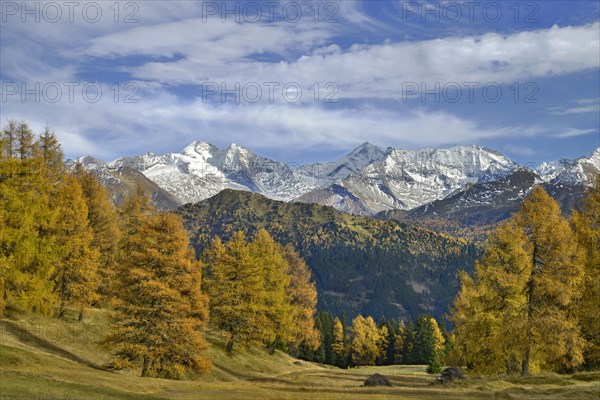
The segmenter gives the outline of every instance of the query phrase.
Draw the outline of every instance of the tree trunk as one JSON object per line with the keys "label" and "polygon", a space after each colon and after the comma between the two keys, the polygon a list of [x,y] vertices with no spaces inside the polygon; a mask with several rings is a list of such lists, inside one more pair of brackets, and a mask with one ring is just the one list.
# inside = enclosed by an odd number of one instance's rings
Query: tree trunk
{"label": "tree trunk", "polygon": [[231,335],[226,346],[226,351],[227,353],[231,353],[233,349],[234,343],[234,337],[235,336]]}
{"label": "tree trunk", "polygon": [[529,374],[531,351],[532,341],[533,333],[532,335],[533,316],[535,305],[534,303],[535,299],[535,279],[538,274],[538,269],[539,267],[537,262],[538,250],[538,246],[534,244],[532,258],[532,271],[531,276],[527,284],[527,328],[526,347],[521,369],[521,375],[524,376]]}
{"label": "tree trunk", "polygon": [[82,308],[79,313],[78,320],[79,322],[83,321],[84,315],[84,309]]}
{"label": "tree trunk", "polygon": [[148,376],[149,368],[149,364],[148,357],[146,356],[144,356],[143,365],[141,373],[141,377],[146,377]]}
{"label": "tree trunk", "polygon": [[274,354],[275,351],[278,345],[280,340],[279,336],[277,336],[273,342],[269,345],[268,350],[269,354]]}
{"label": "tree trunk", "polygon": [[528,344],[523,361],[522,360],[521,376],[525,376],[529,374],[530,354],[530,345]]}
{"label": "tree trunk", "polygon": [[59,318],[62,319],[65,315],[65,308],[66,304],[65,299],[66,286],[64,278],[61,281],[61,299],[59,313]]}

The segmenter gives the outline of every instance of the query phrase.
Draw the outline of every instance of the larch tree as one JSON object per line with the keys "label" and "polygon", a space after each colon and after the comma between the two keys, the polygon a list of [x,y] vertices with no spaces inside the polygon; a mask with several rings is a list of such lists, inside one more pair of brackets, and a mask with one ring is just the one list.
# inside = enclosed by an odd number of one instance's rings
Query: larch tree
{"label": "larch tree", "polygon": [[[6,300],[5,296],[6,292],[5,286],[6,282],[6,278],[8,271],[9,265],[4,255],[0,250],[0,317],[2,317],[6,304]],[[4,229],[3,226],[3,218],[0,212],[0,244],[4,243],[3,242]]]}
{"label": "larch tree", "polygon": [[121,247],[124,247],[128,243],[126,239],[131,236],[136,235],[137,231],[141,225],[142,220],[148,215],[156,213],[156,209],[151,202],[151,198],[142,186],[138,185],[133,193],[125,199],[125,201],[118,207],[121,236]]}
{"label": "larch tree", "polygon": [[92,245],[93,239],[93,231],[89,225],[88,216],[88,208],[80,184],[74,176],[69,175],[64,177],[54,196],[54,206],[58,212],[59,216],[53,227],[53,232],[56,238],[59,255],[53,277],[56,292],[60,300],[59,313],[60,317],[64,316],[67,304],[80,308],[79,319],[83,318],[84,309],[97,300],[98,277],[97,273],[99,253]]}
{"label": "larch tree", "polygon": [[386,336],[382,333],[372,317],[365,317],[358,315],[352,322],[351,332],[352,336],[350,350],[353,365],[362,366],[371,365],[375,365],[376,358],[382,355],[387,345],[386,340]]}
{"label": "larch tree", "polygon": [[263,283],[264,275],[261,267],[252,256],[243,231],[236,232],[225,246],[219,238],[215,238],[204,253],[206,265],[206,289],[210,299],[210,320],[212,325],[226,332],[228,336],[226,348],[227,352],[232,352],[235,342],[244,345],[263,341],[264,337],[266,320],[264,303],[265,291]]}
{"label": "larch tree", "polygon": [[105,305],[110,298],[111,284],[114,279],[117,261],[119,244],[121,233],[119,226],[118,213],[116,208],[110,200],[107,191],[90,172],[85,171],[81,165],[77,164],[75,168],[75,174],[82,189],[88,211],[87,217],[93,233],[93,238],[90,246],[97,251],[99,256],[98,263],[99,293],[104,300]]}
{"label": "larch tree", "polygon": [[452,313],[452,319],[456,325],[456,349],[471,368],[486,373],[509,372],[519,371],[524,375],[528,374],[533,366],[552,369],[581,365],[584,342],[580,334],[578,322],[572,307],[579,297],[583,274],[580,252],[570,225],[562,215],[557,204],[540,186],[536,186],[525,200],[519,212],[499,226],[487,241],[484,255],[476,265],[474,279],[463,273],[461,289],[455,301]]}
{"label": "larch tree", "polygon": [[66,173],[63,158],[63,152],[55,133],[46,127],[36,142],[36,150],[43,163],[43,174],[49,182],[57,182]]}
{"label": "larch tree", "polygon": [[37,156],[36,145],[33,140],[33,135],[26,124],[10,121],[1,133],[2,145],[0,152],[0,217],[3,221],[3,236],[0,242],[0,258],[3,264],[4,299],[21,308],[45,314],[50,314],[55,300],[52,283],[50,277],[54,270],[57,256],[55,242],[49,228],[57,214],[49,207],[49,191],[53,183],[48,182],[40,171],[43,161]]}
{"label": "larch tree", "polygon": [[315,326],[315,319],[317,303],[317,293],[316,286],[311,276],[311,271],[305,262],[293,247],[289,244],[283,247],[283,256],[289,267],[288,272],[290,281],[287,290],[287,297],[291,302],[292,308],[291,313],[290,336],[288,341],[290,345],[297,346],[302,342],[307,346],[313,349],[318,349],[320,342],[319,333]]}
{"label": "larch tree", "polygon": [[[294,316],[290,293],[290,285],[289,266],[282,254],[282,247],[277,244],[266,230],[260,229],[254,236],[249,248],[250,255],[258,267],[258,272],[262,277],[262,283],[263,289],[255,294],[259,309],[259,317],[258,324],[262,331],[263,341],[269,344],[270,351],[274,351],[279,344],[286,344],[294,341],[297,330],[294,326]],[[262,294],[262,299],[257,295]]]}
{"label": "larch tree", "polygon": [[[141,366],[141,377],[154,376],[179,379],[189,370],[201,372],[210,369],[210,362],[203,352],[209,347],[202,334],[208,320],[207,300],[201,289],[201,268],[194,256],[180,218],[172,214],[142,214],[129,219],[137,224],[124,239],[124,254],[118,268],[113,333],[104,341],[111,347],[114,357],[113,365],[117,368]],[[141,210],[131,206],[130,210]]]}
{"label": "larch tree", "polygon": [[581,298],[575,307],[584,338],[588,341],[584,354],[586,367],[591,369],[600,367],[600,319],[598,313],[600,302],[600,174],[595,179],[594,187],[590,189],[582,204],[582,208],[573,212],[572,219],[579,245],[582,251],[585,275],[582,294]]}
{"label": "larch tree", "polygon": [[406,326],[403,320],[401,320],[398,325],[397,333],[395,333],[394,344],[394,349],[393,347],[394,355],[393,364],[401,364],[403,361],[403,353],[405,341],[407,340],[406,335]]}
{"label": "larch tree", "polygon": [[[17,158],[24,162],[24,161],[32,159],[34,154],[34,145],[35,136],[26,122],[20,122],[17,127],[16,134],[18,144],[16,148]],[[22,163],[21,166],[26,166],[26,163]]]}
{"label": "larch tree", "polygon": [[333,330],[333,337],[332,350],[335,355],[339,365],[341,359],[345,364],[347,357],[347,344],[346,335],[343,324],[340,319],[336,317],[334,321]]}

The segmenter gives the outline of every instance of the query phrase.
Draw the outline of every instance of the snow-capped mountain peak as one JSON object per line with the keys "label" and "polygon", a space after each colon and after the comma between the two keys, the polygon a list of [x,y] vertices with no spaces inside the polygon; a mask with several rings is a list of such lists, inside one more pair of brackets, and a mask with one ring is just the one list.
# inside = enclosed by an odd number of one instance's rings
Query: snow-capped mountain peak
{"label": "snow-capped mountain peak", "polygon": [[311,164],[305,165],[299,168],[297,172],[308,181],[312,181],[316,187],[322,187],[330,185],[336,182],[347,178],[352,175],[359,174],[364,168],[373,163],[381,160],[386,156],[386,152],[368,142],[364,142],[348,154],[332,162]]}
{"label": "snow-capped mountain peak", "polygon": [[[137,171],[183,203],[196,202],[212,196],[226,188],[257,192],[275,200],[311,202],[330,205],[347,212],[370,214],[393,209],[412,209],[449,196],[469,185],[494,181],[511,174],[519,169],[518,165],[497,151],[476,145],[461,145],[443,149],[427,148],[415,150],[388,148],[385,152],[367,141],[333,162],[309,164],[293,169],[285,163],[262,157],[241,146],[232,143],[225,150],[204,141],[194,141],[177,153],[158,155],[153,153],[121,158],[108,163],[88,157],[82,158],[80,162],[108,182],[114,172],[126,167]],[[544,182],[571,184],[591,184],[594,176],[600,173],[600,147],[587,156],[572,160],[563,160],[542,164],[536,171]]]}
{"label": "snow-capped mountain peak", "polygon": [[381,161],[370,164],[358,175],[354,175],[340,183],[355,196],[363,200],[365,208],[374,213],[390,209],[411,209],[435,200],[442,198],[469,183],[483,182],[500,178],[516,170],[518,165],[499,153],[479,146],[456,146],[446,149],[427,148],[416,150],[389,148],[386,155]]}
{"label": "snow-capped mountain peak", "polygon": [[593,185],[594,177],[600,173],[600,148],[597,149],[585,156],[573,160],[567,159],[563,159],[556,161],[542,163],[536,170],[545,182],[553,183],[574,184],[580,183],[588,186]]}

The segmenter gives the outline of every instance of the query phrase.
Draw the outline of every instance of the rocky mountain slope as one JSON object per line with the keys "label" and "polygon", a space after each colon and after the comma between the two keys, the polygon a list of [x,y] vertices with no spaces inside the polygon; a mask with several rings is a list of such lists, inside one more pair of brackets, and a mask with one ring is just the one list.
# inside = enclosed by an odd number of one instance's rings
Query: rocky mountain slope
{"label": "rocky mountain slope", "polygon": [[330,205],[347,212],[358,210],[364,214],[374,214],[385,210],[398,209],[412,209],[444,197],[470,183],[486,182],[498,179],[516,170],[518,165],[499,153],[479,146],[456,146],[448,149],[425,149],[413,151],[389,148],[384,158],[365,167],[360,174],[355,174],[339,182],[339,186],[347,190],[346,198],[351,195],[360,201],[351,203],[351,207],[347,207],[348,203],[339,201],[337,191],[327,188],[305,194],[296,200]]}
{"label": "rocky mountain slope", "polygon": [[513,173],[495,181],[467,185],[460,190],[446,197],[408,211],[400,212],[396,210],[386,211],[378,214],[377,218],[388,219],[393,219],[413,225],[424,226],[434,230],[474,239],[483,239],[486,233],[499,222],[505,219],[518,210],[523,201],[536,184],[541,184],[544,188],[557,202],[565,215],[569,215],[572,209],[580,204],[588,188],[584,185],[576,183],[572,184],[561,183],[558,179],[552,182],[544,182],[540,176],[534,172],[527,169],[519,169]]}
{"label": "rocky mountain slope", "polygon": [[[161,199],[167,194],[176,201],[163,201],[163,207],[196,202],[206,199],[225,189],[243,190],[263,194],[270,199],[327,205],[352,214],[371,215],[390,210],[413,210],[436,201],[442,200],[475,185],[497,181],[518,171],[521,167],[497,151],[478,146],[456,146],[446,149],[407,150],[391,148],[384,151],[368,143],[363,144],[345,156],[333,162],[303,165],[298,168],[260,156],[245,148],[234,144],[225,149],[203,142],[193,142],[180,152],[157,155],[150,153],[133,157],[125,157],[107,163],[87,157],[79,160],[110,185],[115,172],[127,169],[138,172],[162,190]],[[562,160],[543,164],[535,170],[540,182],[553,185],[590,185],[594,176],[600,172],[600,148],[588,155],[574,160]],[[154,193],[160,192],[154,187]]]}
{"label": "rocky mountain slope", "polygon": [[144,188],[151,196],[153,204],[160,210],[172,210],[183,204],[179,199],[149,179],[143,174],[136,169],[126,166],[115,168],[100,160],[90,157],[82,157],[75,161],[67,161],[67,166],[72,167],[76,161],[80,163],[90,172],[93,173],[108,190],[114,203],[118,205],[125,199],[135,191],[137,186]]}

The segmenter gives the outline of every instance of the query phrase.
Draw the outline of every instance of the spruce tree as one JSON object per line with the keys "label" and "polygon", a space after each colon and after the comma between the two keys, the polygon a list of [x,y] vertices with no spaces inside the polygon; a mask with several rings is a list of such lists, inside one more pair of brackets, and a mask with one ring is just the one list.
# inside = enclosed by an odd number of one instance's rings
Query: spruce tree
{"label": "spruce tree", "polygon": [[414,341],[412,351],[410,358],[411,364],[426,364],[430,363],[432,359],[438,358],[438,345],[435,328],[437,327],[437,322],[434,328],[433,317],[426,315],[420,315],[415,323],[414,332]]}

